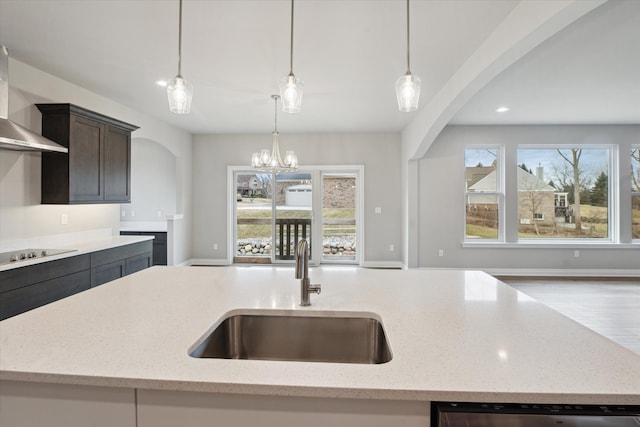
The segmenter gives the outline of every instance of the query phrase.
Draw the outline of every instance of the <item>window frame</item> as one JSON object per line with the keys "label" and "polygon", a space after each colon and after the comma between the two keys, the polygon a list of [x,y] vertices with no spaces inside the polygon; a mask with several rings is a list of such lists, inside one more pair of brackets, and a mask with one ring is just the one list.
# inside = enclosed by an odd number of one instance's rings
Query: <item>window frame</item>
{"label": "window frame", "polygon": [[[633,186],[630,182],[629,184],[631,187],[630,196],[629,194],[630,200],[631,215],[630,213],[631,221],[631,243],[636,245],[640,245],[640,237],[636,238],[633,237],[633,200],[634,196],[640,197],[640,188],[635,192]],[[631,174],[633,174],[633,170],[632,166],[633,164],[632,154],[633,150],[640,150],[640,144],[632,144],[629,153],[629,159],[631,170]],[[640,168],[640,161],[639,166]]]}
{"label": "window frame", "polygon": [[[491,245],[496,244],[505,243],[506,229],[505,221],[506,217],[505,212],[505,150],[504,144],[469,144],[464,146],[463,153],[463,168],[462,172],[464,186],[465,184],[464,192],[463,207],[464,211],[462,223],[463,243],[478,244],[487,244]],[[489,196],[496,196],[498,207],[498,236],[495,238],[484,238],[480,239],[467,237],[467,215],[466,208],[469,195],[476,195],[480,193],[469,192],[466,186],[466,150],[496,149],[496,192],[482,192],[481,194]]]}
{"label": "window frame", "polygon": [[[518,155],[520,150],[555,150],[578,149],[604,149],[608,150],[609,156],[607,163],[608,171],[607,175],[608,179],[608,186],[607,224],[608,236],[604,238],[523,238],[518,236],[519,232],[517,227],[515,231],[517,245],[538,244],[546,244],[552,246],[560,245],[591,244],[595,245],[604,244],[618,244],[620,241],[618,208],[619,206],[619,172],[618,168],[619,150],[619,144],[518,144],[515,148],[515,167],[519,167],[519,156]],[[516,186],[516,199],[518,198],[517,184]],[[518,200],[516,200],[517,208],[519,210]],[[615,180],[610,178],[615,176]]]}

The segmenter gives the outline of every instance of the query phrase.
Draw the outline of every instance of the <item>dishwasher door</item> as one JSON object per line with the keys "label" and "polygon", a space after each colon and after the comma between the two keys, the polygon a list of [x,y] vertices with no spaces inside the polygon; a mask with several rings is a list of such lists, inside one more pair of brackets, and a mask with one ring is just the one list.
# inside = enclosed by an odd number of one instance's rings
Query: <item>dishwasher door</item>
{"label": "dishwasher door", "polygon": [[434,403],[432,422],[432,427],[582,427],[640,427],[640,406],[618,405],[601,406],[591,405],[545,405],[531,404],[527,405],[515,404],[450,403]]}

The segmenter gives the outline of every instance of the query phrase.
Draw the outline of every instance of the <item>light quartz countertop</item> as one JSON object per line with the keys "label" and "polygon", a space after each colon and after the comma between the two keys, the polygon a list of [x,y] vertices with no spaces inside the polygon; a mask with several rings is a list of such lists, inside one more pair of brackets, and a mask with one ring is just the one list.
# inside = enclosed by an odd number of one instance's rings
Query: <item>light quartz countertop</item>
{"label": "light quartz countertop", "polygon": [[[160,267],[156,266],[0,322],[0,380],[28,381],[151,389],[293,396],[381,399],[588,404],[640,404],[640,357],[484,273],[458,270],[379,270],[345,267],[311,268],[311,283],[322,283],[322,294],[311,295],[312,307],[299,307],[299,284],[291,267]],[[377,365],[190,358],[188,350],[229,313],[258,312],[287,314],[372,314],[382,321],[394,357],[390,362]]]}
{"label": "light quartz countertop", "polygon": [[122,221],[120,224],[120,231],[129,232],[167,232],[167,221],[148,221],[144,222],[126,221]]}
{"label": "light quartz countertop", "polygon": [[40,246],[38,248],[49,249],[69,250],[61,254],[24,260],[0,265],[0,272],[13,269],[42,263],[84,254],[113,248],[136,243],[147,240],[152,240],[154,236],[124,236],[115,235],[95,240],[84,240],[73,242],[68,242],[63,244],[45,245],[45,247]]}

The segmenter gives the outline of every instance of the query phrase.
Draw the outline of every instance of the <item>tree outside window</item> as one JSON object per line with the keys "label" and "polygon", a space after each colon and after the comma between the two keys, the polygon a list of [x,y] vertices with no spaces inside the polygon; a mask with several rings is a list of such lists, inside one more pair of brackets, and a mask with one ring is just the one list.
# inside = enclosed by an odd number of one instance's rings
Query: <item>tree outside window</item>
{"label": "tree outside window", "polygon": [[611,153],[609,148],[603,147],[533,148],[518,148],[517,154],[518,162],[518,237],[522,239],[539,239],[609,238],[609,196],[611,191],[608,178]]}

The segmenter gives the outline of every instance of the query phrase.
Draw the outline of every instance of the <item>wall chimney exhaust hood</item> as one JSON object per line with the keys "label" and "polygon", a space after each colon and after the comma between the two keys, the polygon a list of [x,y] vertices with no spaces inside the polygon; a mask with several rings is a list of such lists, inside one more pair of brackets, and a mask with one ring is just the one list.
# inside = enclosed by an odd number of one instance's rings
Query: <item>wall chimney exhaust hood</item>
{"label": "wall chimney exhaust hood", "polygon": [[41,151],[68,153],[68,149],[48,139],[13,122],[8,119],[9,83],[8,72],[8,52],[5,46],[0,45],[0,149],[6,149],[22,151]]}

